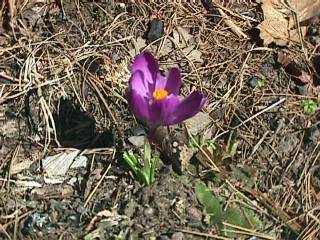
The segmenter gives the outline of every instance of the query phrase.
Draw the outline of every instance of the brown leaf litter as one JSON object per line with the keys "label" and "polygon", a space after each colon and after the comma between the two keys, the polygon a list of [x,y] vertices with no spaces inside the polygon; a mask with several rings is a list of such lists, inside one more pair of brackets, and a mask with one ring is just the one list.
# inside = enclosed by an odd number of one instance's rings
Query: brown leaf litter
{"label": "brown leaf litter", "polygon": [[274,43],[280,46],[285,46],[291,42],[300,42],[300,35],[299,31],[301,31],[301,38],[305,35],[307,31],[307,26],[311,19],[320,14],[320,0],[307,0],[303,1],[297,0],[288,0],[286,5],[285,1],[277,0],[260,0],[261,6],[264,16],[264,21],[259,24],[257,28],[260,30],[260,37],[264,40],[264,44],[267,45],[273,42]]}
{"label": "brown leaf litter", "polygon": [[317,83],[316,69],[317,65],[313,62],[310,66],[308,66],[298,59],[296,59],[292,56],[290,56],[287,52],[283,51],[281,51],[280,53],[279,51],[277,58],[277,62],[281,64],[283,67],[285,71],[290,77],[295,84],[302,90],[305,89],[305,91],[300,91],[304,93],[304,95],[311,96],[317,96],[319,92],[319,87]]}

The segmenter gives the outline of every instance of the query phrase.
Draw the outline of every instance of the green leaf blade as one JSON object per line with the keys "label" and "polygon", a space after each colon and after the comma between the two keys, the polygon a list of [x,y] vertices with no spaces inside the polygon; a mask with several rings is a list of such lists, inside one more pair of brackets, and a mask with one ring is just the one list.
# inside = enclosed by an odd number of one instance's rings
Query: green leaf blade
{"label": "green leaf blade", "polygon": [[205,184],[201,182],[198,182],[195,187],[195,193],[199,201],[204,207],[207,213],[211,215],[211,223],[214,224],[222,224],[223,218],[223,213],[221,204],[219,198],[217,198]]}

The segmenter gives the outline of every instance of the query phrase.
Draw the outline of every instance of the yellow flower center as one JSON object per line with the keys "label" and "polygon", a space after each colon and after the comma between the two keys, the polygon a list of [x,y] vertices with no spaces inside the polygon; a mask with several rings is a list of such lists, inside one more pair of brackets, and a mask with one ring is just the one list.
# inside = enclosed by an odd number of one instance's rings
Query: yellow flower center
{"label": "yellow flower center", "polygon": [[168,96],[168,94],[169,94],[167,90],[163,89],[156,89],[153,93],[153,98],[157,100],[161,100]]}

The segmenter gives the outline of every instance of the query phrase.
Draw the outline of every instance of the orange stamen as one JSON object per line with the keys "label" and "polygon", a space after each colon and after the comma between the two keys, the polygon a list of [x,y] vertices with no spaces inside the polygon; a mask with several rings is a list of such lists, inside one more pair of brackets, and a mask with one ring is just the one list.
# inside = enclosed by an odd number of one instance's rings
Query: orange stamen
{"label": "orange stamen", "polygon": [[167,90],[163,89],[158,89],[154,91],[153,94],[153,98],[157,100],[161,100],[168,96],[168,94],[169,94]]}

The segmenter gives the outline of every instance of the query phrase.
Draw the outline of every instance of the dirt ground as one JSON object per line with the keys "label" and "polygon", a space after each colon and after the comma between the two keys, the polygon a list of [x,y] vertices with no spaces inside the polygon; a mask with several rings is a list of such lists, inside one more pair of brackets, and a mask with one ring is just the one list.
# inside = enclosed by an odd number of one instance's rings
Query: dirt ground
{"label": "dirt ground", "polygon": [[[318,18],[308,25],[308,31],[299,41],[280,46],[273,43],[265,45],[257,27],[263,20],[263,10],[258,1],[139,1],[81,1],[77,0],[45,1],[17,1],[15,7],[10,6],[10,1],[3,2],[1,13],[0,46],[0,239],[159,239],[163,240],[200,239],[320,239],[320,135],[319,122],[320,26]],[[123,158],[123,152],[130,150],[139,151],[148,129],[146,125],[136,120],[129,109],[126,94],[130,77],[130,68],[134,58],[146,48],[159,59],[163,72],[176,65],[182,70],[184,82],[181,93],[184,97],[196,88],[207,95],[203,120],[196,118],[185,124],[191,130],[200,126],[206,126],[195,135],[205,137],[188,158],[182,153],[175,159],[165,157],[166,149],[158,149],[162,155],[155,183],[147,186],[138,181]],[[212,199],[203,201],[201,187],[208,190]],[[185,125],[181,124],[171,130],[179,132]],[[186,153],[193,146],[186,144]]]}

